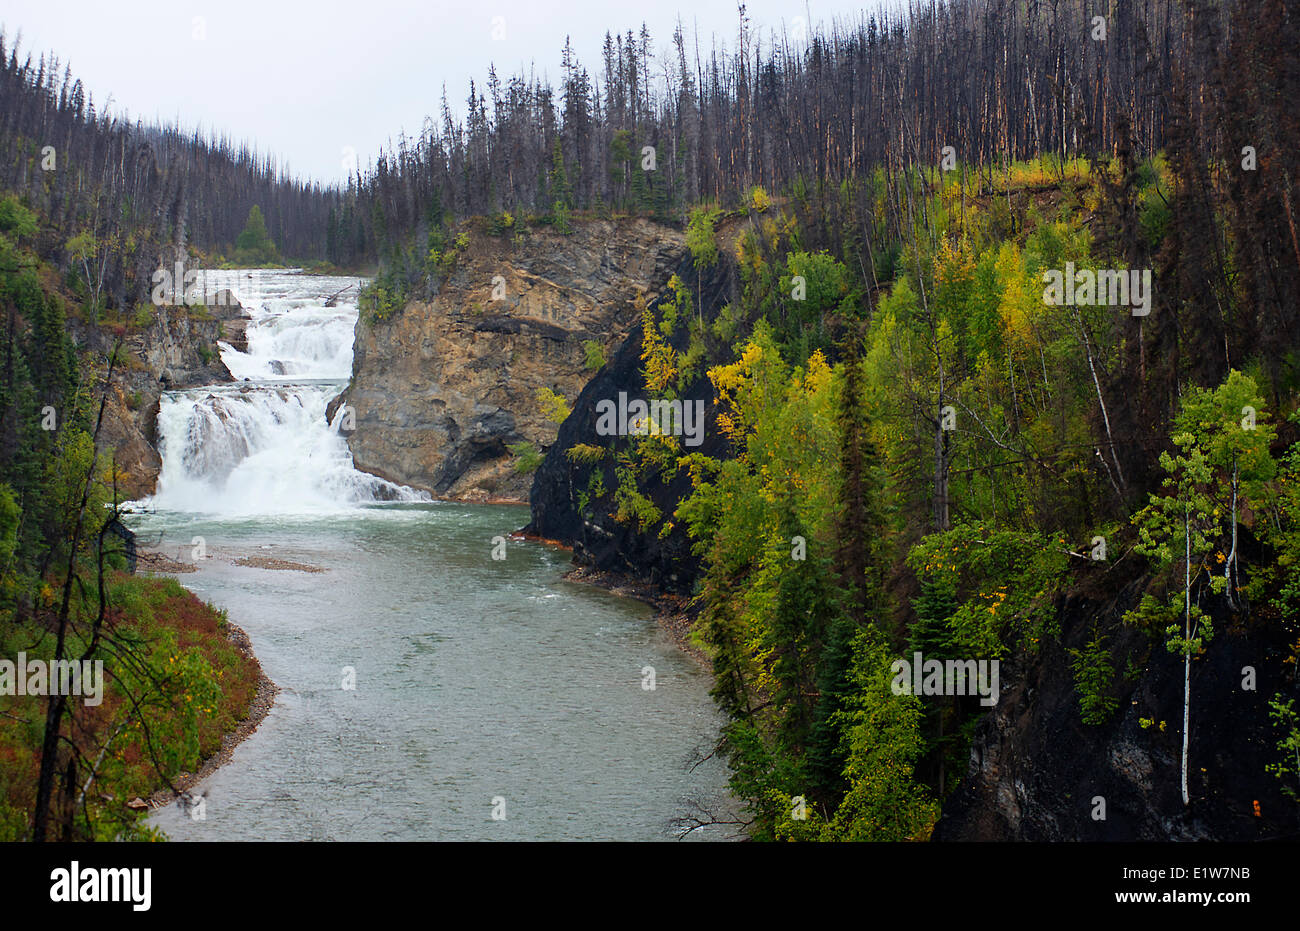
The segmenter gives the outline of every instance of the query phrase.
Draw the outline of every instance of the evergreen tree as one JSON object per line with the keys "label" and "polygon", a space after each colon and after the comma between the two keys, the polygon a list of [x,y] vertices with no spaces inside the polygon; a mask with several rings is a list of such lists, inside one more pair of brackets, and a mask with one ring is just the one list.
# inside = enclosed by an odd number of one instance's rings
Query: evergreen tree
{"label": "evergreen tree", "polygon": [[273,262],[277,257],[277,249],[268,232],[260,207],[254,204],[251,208],[244,228],[236,239],[236,258],[240,263],[259,264]]}
{"label": "evergreen tree", "polygon": [[550,193],[555,203],[561,205],[567,213],[573,206],[573,198],[563,153],[558,136],[552,145],[552,164],[549,182]]}

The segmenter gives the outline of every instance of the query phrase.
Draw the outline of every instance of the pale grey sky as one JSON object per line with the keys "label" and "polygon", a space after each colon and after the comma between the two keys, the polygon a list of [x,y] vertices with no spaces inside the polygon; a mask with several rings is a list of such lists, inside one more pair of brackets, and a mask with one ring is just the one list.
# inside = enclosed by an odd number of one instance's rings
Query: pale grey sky
{"label": "pale grey sky", "polygon": [[[427,114],[437,118],[443,82],[456,113],[461,113],[471,77],[480,83],[493,62],[502,80],[531,63],[557,83],[564,36],[570,35],[583,65],[597,73],[604,32],[638,32],[644,20],[659,51],[667,52],[679,11],[689,40],[697,27],[703,52],[714,34],[733,48],[738,26],[736,0],[629,2],[625,0],[499,0],[414,2],[410,0],[291,3],[257,0],[0,0],[0,21],[10,45],[20,31],[25,52],[53,52],[79,76],[101,110],[111,94],[114,112],[221,131],[280,157],[293,172],[330,183],[344,177],[343,161],[350,146],[363,166],[401,130],[416,136]],[[783,23],[793,32],[798,16],[811,23],[856,17],[862,8],[877,9],[882,0],[749,0],[747,7],[752,27],[764,37]],[[504,26],[504,39],[493,39],[494,25]]]}

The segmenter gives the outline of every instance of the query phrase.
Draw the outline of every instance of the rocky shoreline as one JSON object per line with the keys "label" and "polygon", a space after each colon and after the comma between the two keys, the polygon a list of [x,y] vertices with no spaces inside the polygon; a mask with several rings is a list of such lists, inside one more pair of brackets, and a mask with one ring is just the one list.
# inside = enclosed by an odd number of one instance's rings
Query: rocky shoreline
{"label": "rocky shoreline", "polygon": [[181,774],[172,782],[178,792],[168,788],[162,788],[153,793],[147,801],[135,800],[131,807],[155,810],[173,802],[183,805],[191,788],[198,785],[231,759],[234,749],[256,731],[271,709],[279,689],[263,670],[252,649],[251,641],[244,630],[236,625],[228,622],[228,639],[243,655],[254,663],[258,672],[257,689],[246,716],[234,729],[226,734],[219,749],[202,762],[197,772]]}

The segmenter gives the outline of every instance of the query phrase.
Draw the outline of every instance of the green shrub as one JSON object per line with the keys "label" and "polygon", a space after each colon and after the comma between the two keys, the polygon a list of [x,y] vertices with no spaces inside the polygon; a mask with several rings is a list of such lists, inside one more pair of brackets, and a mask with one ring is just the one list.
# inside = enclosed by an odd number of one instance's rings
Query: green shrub
{"label": "green shrub", "polygon": [[0,231],[11,235],[18,239],[33,236],[37,229],[37,219],[35,214],[20,203],[16,197],[8,196],[0,200]]}
{"label": "green shrub", "polygon": [[503,212],[492,216],[489,222],[489,231],[491,235],[499,237],[504,237],[515,229],[515,218],[508,210]]}
{"label": "green shrub", "polygon": [[361,290],[358,301],[359,313],[367,323],[382,322],[404,307],[408,297],[406,288],[398,277],[389,272],[379,276]]}
{"label": "green shrub", "polygon": [[1098,631],[1083,649],[1069,649],[1075,686],[1079,698],[1081,717],[1085,724],[1100,725],[1108,719],[1118,706],[1118,699],[1105,693],[1111,688],[1114,677],[1114,669],[1101,635]]}
{"label": "green shrub", "polygon": [[521,474],[526,474],[535,471],[543,461],[544,457],[530,442],[526,440],[511,444],[507,444],[507,449],[515,458],[514,467],[515,471]]}
{"label": "green shrub", "polygon": [[717,261],[719,253],[715,233],[715,224],[721,213],[720,210],[701,207],[691,211],[687,226],[687,245],[698,267],[711,267]]}
{"label": "green shrub", "polygon": [[584,364],[586,369],[592,371],[600,370],[606,363],[606,359],[603,348],[599,342],[595,340],[587,340],[582,343],[585,356]]}
{"label": "green shrub", "polygon": [[548,388],[542,387],[537,389],[536,396],[543,415],[549,420],[557,424],[561,423],[568,417],[570,410],[567,400],[561,395]]}
{"label": "green shrub", "polygon": [[607,451],[604,447],[588,444],[576,444],[567,450],[565,454],[569,461],[575,464],[590,465],[598,462],[605,457]]}

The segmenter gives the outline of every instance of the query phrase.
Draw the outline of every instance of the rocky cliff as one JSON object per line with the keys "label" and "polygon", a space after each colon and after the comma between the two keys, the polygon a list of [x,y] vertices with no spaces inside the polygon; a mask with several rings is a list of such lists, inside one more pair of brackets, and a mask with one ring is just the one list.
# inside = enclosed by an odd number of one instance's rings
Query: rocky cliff
{"label": "rocky cliff", "polygon": [[[572,545],[576,563],[609,572],[617,572],[677,594],[690,594],[701,567],[681,524],[661,535],[662,525],[642,527],[615,518],[616,456],[608,455],[597,464],[574,463],[566,453],[576,445],[601,446],[624,452],[629,446],[628,437],[603,437],[596,434],[597,404],[625,392],[629,400],[650,398],[641,372],[642,330],[638,322],[610,359],[578,396],[549,453],[538,470],[530,493],[531,519],[527,532]],[[738,289],[737,270],[726,254],[710,267],[698,269],[687,254],[673,272],[691,285],[702,320],[712,324],[722,306],[734,299]],[[697,376],[681,397],[704,402],[705,426],[702,445],[693,451],[724,459],[730,455],[727,441],[715,422],[716,406],[712,385],[702,364]],[[641,477],[637,489],[666,516],[691,489],[690,477],[683,469],[665,482],[658,472]],[[686,327],[679,327],[669,341],[680,354],[685,352],[690,337]],[[708,364],[719,361],[726,346],[709,346]],[[604,494],[592,494],[592,487],[604,488]]]}
{"label": "rocky cliff", "polygon": [[348,440],[358,469],[452,498],[525,500],[533,476],[516,473],[506,444],[528,441],[542,453],[556,441],[557,424],[547,419],[537,397],[539,388],[550,389],[572,402],[592,375],[584,344],[594,340],[609,355],[638,321],[634,301],[639,292],[652,299],[684,252],[684,238],[678,231],[643,219],[575,222],[571,235],[540,229],[515,238],[493,237],[481,225],[467,227],[469,242],[431,299],[413,301],[389,318],[377,322],[364,315],[357,323],[352,383],[338,403],[349,404],[356,421]]}
{"label": "rocky cliff", "polygon": [[111,453],[121,474],[119,489],[122,499],[138,498],[153,493],[162,462],[156,447],[155,425],[162,391],[230,381],[230,374],[220,359],[218,340],[241,346],[248,316],[229,293],[211,307],[153,306],[150,322],[144,326],[90,325],[70,320],[69,327],[79,347],[107,357],[119,338],[122,346],[99,437],[100,450]]}
{"label": "rocky cliff", "polygon": [[[1003,664],[1000,701],[976,726],[967,777],[947,801],[932,839],[943,841],[1068,841],[1267,840],[1300,837],[1300,807],[1283,793],[1285,784],[1264,769],[1278,759],[1280,730],[1270,725],[1267,701],[1290,681],[1291,645],[1300,631],[1294,618],[1232,621],[1219,610],[1213,620],[1217,633],[1191,667],[1189,806],[1182,805],[1180,786],[1183,684],[1183,660],[1164,649],[1163,639],[1119,623],[1124,610],[1136,604],[1146,580],[1116,570],[1100,574],[1092,591],[1077,592],[1060,605],[1061,639],[1047,638],[1039,654]],[[1108,633],[1116,676],[1109,693],[1118,701],[1115,713],[1103,724],[1082,723],[1068,649],[1080,649],[1092,634],[1095,624]]]}

